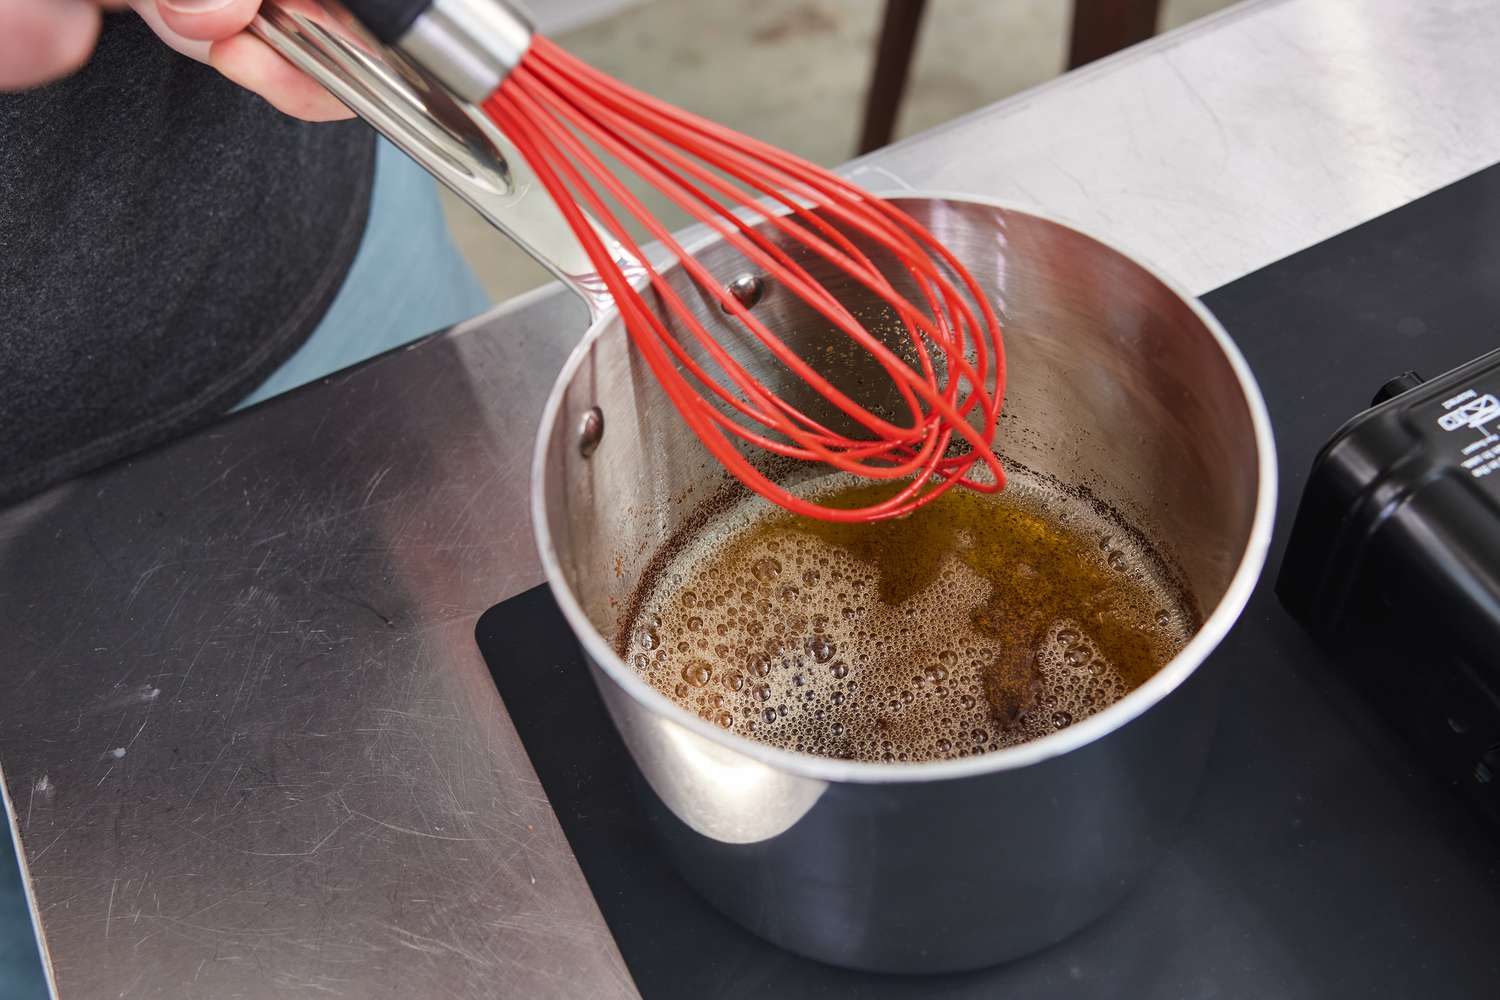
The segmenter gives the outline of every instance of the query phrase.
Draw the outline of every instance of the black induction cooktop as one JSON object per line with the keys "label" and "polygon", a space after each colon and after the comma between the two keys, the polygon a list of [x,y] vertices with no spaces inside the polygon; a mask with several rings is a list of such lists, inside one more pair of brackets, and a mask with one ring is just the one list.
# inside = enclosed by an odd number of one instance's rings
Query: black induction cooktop
{"label": "black induction cooktop", "polygon": [[921,978],[871,975],[836,969],[778,950],[719,916],[671,871],[632,797],[627,758],[549,591],[540,587],[497,606],[481,617],[476,636],[508,710],[639,989],[647,998],[764,997],[1465,997],[1500,996],[1500,845],[1463,802],[1441,786],[1278,604],[1271,588],[1308,470],[1319,447],[1390,378],[1408,370],[1443,372],[1500,345],[1500,170],[1498,165],[1223,287],[1203,297],[1245,353],[1264,391],[1276,432],[1282,482],[1276,534],[1266,574],[1239,623],[1215,655],[1230,659],[1233,678],[1203,788],[1177,843],[1125,903],[1093,925],[1047,951],[981,973]]}

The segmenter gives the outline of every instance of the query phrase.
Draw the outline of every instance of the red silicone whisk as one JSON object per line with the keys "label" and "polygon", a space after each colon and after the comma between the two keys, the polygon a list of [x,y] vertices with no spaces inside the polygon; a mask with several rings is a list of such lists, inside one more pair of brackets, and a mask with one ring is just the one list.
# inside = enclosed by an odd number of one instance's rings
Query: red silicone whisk
{"label": "red silicone whisk", "polygon": [[[829,520],[866,521],[904,515],[958,484],[991,493],[1005,484],[993,443],[1006,384],[1000,322],[975,279],[923,226],[889,203],[805,160],[646,95],[585,64],[530,29],[509,6],[498,0],[357,0],[349,5],[377,36],[404,52],[459,95],[481,106],[518,149],[552,197],[611,294],[635,345],[686,423],[720,462],[750,489],[793,512]],[[689,254],[622,181],[620,170],[634,174],[692,217],[715,231],[779,289],[797,297],[874,358],[893,384],[905,413],[883,417],[844,392],[775,335],[735,293]],[[735,360],[646,256],[629,231],[632,220],[674,255],[695,285],[712,297],[783,367],[845,417],[856,432],[842,433],[773,392]],[[833,509],[792,493],[761,472],[746,455],[756,448],[871,479],[905,481],[888,500],[858,509]],[[809,255],[827,262],[884,302],[899,325],[914,362],[910,364],[807,272]],[[645,265],[645,280],[660,305],[655,309],[619,268],[589,217]],[[914,292],[901,294],[863,246]]]}

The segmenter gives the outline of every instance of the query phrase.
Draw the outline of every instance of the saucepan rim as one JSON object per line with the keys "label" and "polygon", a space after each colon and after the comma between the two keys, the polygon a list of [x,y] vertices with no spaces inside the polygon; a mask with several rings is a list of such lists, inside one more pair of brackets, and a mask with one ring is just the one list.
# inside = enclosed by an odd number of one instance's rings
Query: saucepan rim
{"label": "saucepan rim", "polygon": [[[835,759],[774,747],[721,728],[676,704],[629,668],[584,612],[563,573],[547,518],[545,495],[548,445],[568,387],[598,340],[616,326],[617,313],[611,309],[596,320],[565,363],[545,403],[533,457],[531,496],[533,526],[543,569],[557,603],[588,656],[610,679],[644,708],[718,744],[782,772],[827,782],[881,784],[960,779],[1031,766],[1083,747],[1127,725],[1184,683],[1224,638],[1245,607],[1263,569],[1270,544],[1277,492],[1277,469],[1271,424],[1260,389],[1243,356],[1213,315],[1195,297],[1158,270],[1089,231],[1001,200],[950,192],[905,189],[881,193],[894,202],[923,200],[974,204],[1072,230],[1135,264],[1174,294],[1192,310],[1221,350],[1237,381],[1249,412],[1257,452],[1258,480],[1251,529],[1237,567],[1221,599],[1189,642],[1148,680],[1115,703],[1088,718],[1046,736],[1017,745],[955,760],[879,763]],[[719,239],[712,235],[688,248],[695,253]]]}

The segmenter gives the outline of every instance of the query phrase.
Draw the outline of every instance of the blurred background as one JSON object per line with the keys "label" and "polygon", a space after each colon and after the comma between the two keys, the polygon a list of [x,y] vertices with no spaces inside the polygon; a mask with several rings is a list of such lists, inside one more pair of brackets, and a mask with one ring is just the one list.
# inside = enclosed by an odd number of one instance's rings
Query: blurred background
{"label": "blurred background", "polygon": [[[888,84],[895,64],[909,71],[898,99],[881,102],[894,113],[889,141],[900,140],[1046,81],[1132,38],[1168,31],[1232,5],[1230,0],[845,0],[529,0],[539,28],[585,60],[635,86],[826,166],[842,163],[858,153],[884,25],[886,42],[899,50],[885,64]],[[549,280],[542,269],[445,191],[445,209],[457,242],[494,301],[502,301]],[[900,51],[902,38],[912,39],[909,59]]]}

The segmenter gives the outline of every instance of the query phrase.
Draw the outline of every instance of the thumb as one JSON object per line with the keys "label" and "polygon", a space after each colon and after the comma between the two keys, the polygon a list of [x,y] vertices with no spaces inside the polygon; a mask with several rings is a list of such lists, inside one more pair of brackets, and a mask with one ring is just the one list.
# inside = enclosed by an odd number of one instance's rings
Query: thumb
{"label": "thumb", "polygon": [[204,41],[215,41],[227,38],[245,29],[253,19],[260,5],[260,0],[157,0],[156,8],[162,23],[168,30],[184,39]]}
{"label": "thumb", "polygon": [[130,5],[160,39],[175,51],[203,63],[209,63],[209,52],[213,42],[186,38],[166,26],[156,0],[130,0]]}

